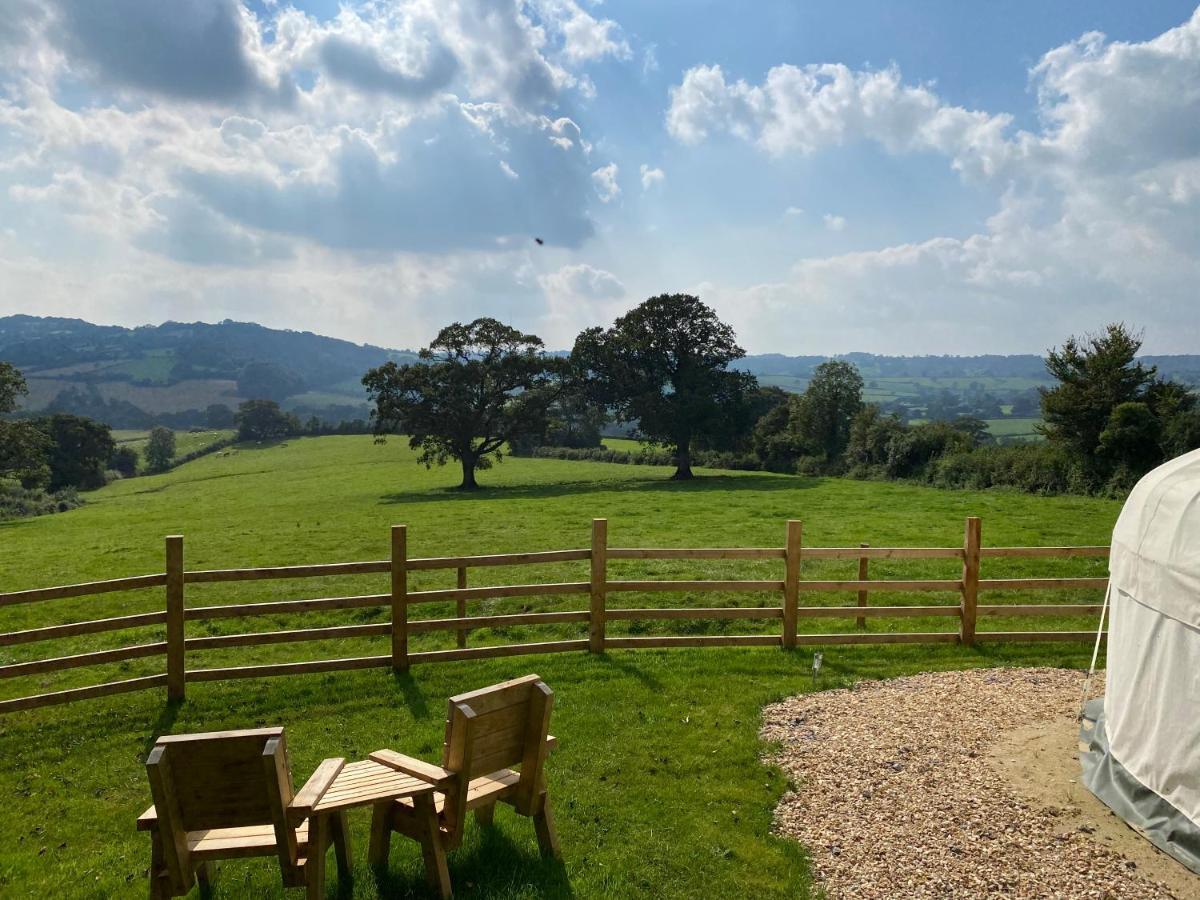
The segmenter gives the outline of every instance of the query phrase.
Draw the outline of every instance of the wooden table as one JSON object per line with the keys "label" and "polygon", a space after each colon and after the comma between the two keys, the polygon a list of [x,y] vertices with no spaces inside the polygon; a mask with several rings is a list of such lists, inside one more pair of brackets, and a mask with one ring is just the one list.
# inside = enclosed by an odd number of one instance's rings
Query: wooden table
{"label": "wooden table", "polygon": [[[432,785],[370,760],[347,763],[308,814],[309,828],[309,846],[320,847],[322,839],[332,828],[344,835],[344,840],[335,843],[340,871],[349,872],[351,867],[349,836],[345,820],[346,809],[412,797],[416,803],[433,805],[432,796],[435,790]],[[308,897],[319,897],[323,891],[325,875],[324,854],[318,853],[308,860],[307,867]]]}

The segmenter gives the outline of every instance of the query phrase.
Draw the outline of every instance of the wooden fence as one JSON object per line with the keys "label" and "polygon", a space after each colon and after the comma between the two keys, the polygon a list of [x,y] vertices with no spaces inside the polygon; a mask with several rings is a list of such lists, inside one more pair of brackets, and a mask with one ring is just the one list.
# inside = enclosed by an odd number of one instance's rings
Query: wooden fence
{"label": "wooden fence", "polygon": [[[386,667],[401,671],[416,663],[569,651],[702,646],[779,646],[790,649],[802,645],[920,643],[1086,640],[1095,632],[1053,631],[997,632],[976,630],[979,618],[995,616],[1100,615],[1101,604],[979,604],[979,594],[997,590],[1106,589],[1107,578],[981,578],[982,559],[1004,557],[1107,557],[1108,547],[982,547],[980,518],[967,518],[963,546],[945,548],[803,547],[801,521],[788,521],[783,548],[609,548],[606,519],[593,519],[590,548],[476,556],[409,558],[406,525],[392,526],[389,560],[241,569],[185,570],[183,536],[166,537],[164,573],[0,594],[0,610],[11,605],[134,590],[164,590],[164,610],[0,633],[0,648],[144,626],[165,626],[164,641],[0,665],[0,680],[150,657],[164,657],[164,673],[0,701],[0,713],[165,686],[168,700],[182,700],[189,682]],[[212,606],[187,606],[186,585],[369,574],[391,575],[388,593]],[[213,649],[332,639],[390,636],[390,652],[383,655],[217,668],[192,668],[186,664],[187,654]],[[622,560],[780,560],[783,565],[780,580],[625,580],[609,578],[610,562]],[[391,621],[382,623],[188,637],[184,625],[220,618],[388,607]],[[608,621],[689,620],[782,620],[778,634],[647,636],[607,636]],[[779,595],[780,605],[767,607],[622,608],[610,606],[610,595],[628,592],[759,592]],[[468,572],[471,568],[561,563],[590,560],[588,581],[468,587]],[[958,632],[798,633],[799,618],[853,618],[862,629],[868,617],[944,617],[958,619]],[[471,629],[587,622],[587,639],[468,647]],[[495,615],[467,615],[468,600],[588,594],[587,609]],[[870,560],[960,560],[960,578],[928,580],[869,579]],[[869,606],[869,592],[954,592],[957,603],[915,606]],[[802,563],[811,560],[857,561],[857,577],[850,580],[801,580]],[[409,591],[409,572],[455,570],[455,588]],[[411,652],[410,635],[453,630],[457,647]],[[854,606],[810,606],[799,603],[802,594],[849,591],[858,597]],[[431,619],[410,618],[410,612],[421,604],[454,602],[455,617]]]}

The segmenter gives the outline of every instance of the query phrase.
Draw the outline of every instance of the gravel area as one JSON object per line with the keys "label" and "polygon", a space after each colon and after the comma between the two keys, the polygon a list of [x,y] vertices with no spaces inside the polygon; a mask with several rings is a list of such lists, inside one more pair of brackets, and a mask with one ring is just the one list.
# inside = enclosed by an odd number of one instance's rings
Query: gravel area
{"label": "gravel area", "polygon": [[[1056,721],[1072,731],[1083,678],[1080,672],[1043,667],[932,673],[798,696],[765,708],[762,736],[781,747],[770,759],[788,773],[798,789],[784,796],[775,814],[778,831],[801,842],[811,854],[815,878],[830,898],[1176,898],[1167,886],[1146,876],[1131,859],[1095,842],[1064,810],[1025,799],[987,756],[989,748],[1008,731],[1037,722]],[[1092,692],[1103,692],[1099,678]]]}

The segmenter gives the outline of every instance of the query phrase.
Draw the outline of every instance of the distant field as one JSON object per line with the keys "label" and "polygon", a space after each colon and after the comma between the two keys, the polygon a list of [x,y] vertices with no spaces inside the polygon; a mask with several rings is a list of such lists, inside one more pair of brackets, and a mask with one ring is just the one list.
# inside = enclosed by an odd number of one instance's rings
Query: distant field
{"label": "distant field", "polygon": [[[811,647],[792,653],[773,648],[617,651],[418,665],[405,677],[380,670],[189,685],[187,702],[173,708],[155,691],[0,717],[0,786],[9,841],[0,842],[0,896],[92,897],[144,896],[150,842],[132,824],[150,800],[143,762],[155,734],[279,724],[288,729],[291,764],[300,783],[326,755],[358,758],[385,745],[431,761],[439,756],[446,696],[533,671],[557,692],[552,729],[562,744],[547,764],[565,862],[539,862],[529,822],[502,811],[491,836],[470,823],[464,847],[449,856],[456,894],[464,898],[813,897],[804,849],[773,836],[772,810],[789,784],[763,762],[758,732],[761,705],[795,693],[919,671],[994,665],[1087,665],[1089,645],[1071,644],[826,647],[822,680],[810,676]],[[937,490],[909,485],[704,470],[694,483],[668,482],[669,468],[511,458],[479,476],[486,489],[462,495],[454,468],[425,470],[401,439],[377,446],[370,436],[301,438],[271,447],[210,455],[163,475],[120,481],[87,496],[88,504],[72,512],[4,523],[0,591],[163,570],[163,535],[183,533],[189,569],[386,558],[390,524],[407,523],[414,557],[586,547],[591,517],[606,516],[611,546],[781,546],[787,518],[802,518],[807,546],[959,546],[966,514],[982,515],[985,545],[1106,543],[1120,504],[1101,499]],[[188,606],[381,592],[386,575],[188,586]],[[0,607],[0,632],[161,609],[158,590]],[[377,877],[365,864],[367,816],[351,812],[356,880],[341,896],[357,900],[424,895],[419,853],[412,842],[395,840],[389,871]],[[387,636],[190,652],[189,668],[386,653]],[[614,578],[781,578],[778,561],[628,561],[613,564]],[[188,636],[387,621],[383,610],[366,609],[189,622]],[[161,672],[159,660],[139,660],[0,681],[0,698]],[[145,628],[0,649],[0,664],[162,640],[161,629]],[[277,866],[266,860],[221,864],[214,898],[283,897]],[[767,594],[620,594],[613,607],[731,606],[778,603]],[[987,560],[986,577],[1104,574],[1104,560]],[[774,632],[778,622],[610,622],[611,634]],[[585,562],[470,571],[471,585],[587,579]],[[471,601],[471,615],[587,607],[586,595]],[[478,629],[471,645],[581,636],[585,624]],[[958,577],[956,560],[872,563],[873,578]],[[994,618],[986,628],[1094,628],[1094,617]],[[871,620],[869,630],[949,630],[954,619]],[[1077,592],[991,593],[989,602],[1082,602]],[[956,603],[955,595],[872,594],[871,604]],[[849,577],[854,563],[805,562],[804,578]],[[413,590],[453,585],[453,573],[417,571],[409,576]],[[853,621],[803,619],[801,631],[853,631]],[[454,646],[452,634],[413,635],[416,650]],[[853,603],[853,594],[803,596],[803,605]],[[446,616],[452,605],[422,604],[419,618]]]}
{"label": "distant field", "polygon": [[[886,403],[900,399],[912,400],[923,391],[947,389],[958,393],[976,386],[992,393],[1010,393],[1048,384],[1048,380],[1019,377],[968,376],[939,378],[933,377],[886,377],[864,376],[864,399],[870,402]],[[795,376],[773,375],[759,375],[758,382],[766,386],[776,386],[792,392],[802,392],[807,386],[808,379]]]}
{"label": "distant field", "polygon": [[[194,432],[182,430],[176,432],[176,456],[181,457],[217,442],[233,436],[234,430],[217,430]],[[121,446],[128,446],[143,454],[149,437],[149,432],[145,430],[136,430],[114,429],[112,433],[114,440]],[[139,458],[139,468],[144,467],[144,460]]]}
{"label": "distant field", "polygon": [[1007,418],[985,420],[992,435],[997,438],[1006,437],[1017,437],[1039,441],[1044,438],[1034,430],[1035,426],[1041,422],[1041,417],[1011,417]]}

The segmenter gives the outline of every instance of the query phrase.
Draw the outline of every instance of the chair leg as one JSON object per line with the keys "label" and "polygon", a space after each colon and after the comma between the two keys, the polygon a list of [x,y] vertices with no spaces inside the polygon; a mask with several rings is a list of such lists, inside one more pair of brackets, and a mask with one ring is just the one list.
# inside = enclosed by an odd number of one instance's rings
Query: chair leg
{"label": "chair leg", "polygon": [[422,795],[414,798],[417,817],[421,825],[421,843],[427,878],[430,885],[442,900],[449,900],[452,896],[452,890],[445,851],[442,841],[433,799],[430,795]]}
{"label": "chair leg", "polygon": [[149,894],[150,900],[164,900],[177,895],[170,878],[165,869],[165,861],[161,835],[157,829],[151,832],[152,842],[151,862],[149,874]]}
{"label": "chair leg", "polygon": [[474,811],[475,818],[478,824],[482,827],[492,827],[494,823],[495,803],[490,803],[484,806],[477,807]]}
{"label": "chair leg", "polygon": [[350,878],[352,867],[352,861],[351,841],[346,810],[340,810],[332,820],[332,839],[334,846],[339,875],[339,878],[344,880]]}
{"label": "chair leg", "polygon": [[199,884],[200,896],[206,898],[212,895],[212,876],[210,864],[205,861],[196,866],[196,877]]}
{"label": "chair leg", "polygon": [[329,842],[329,817],[325,815],[313,815],[309,820],[308,854],[305,863],[305,880],[307,900],[322,900],[325,895],[325,857]]}
{"label": "chair leg", "polygon": [[534,826],[540,850],[543,856],[562,859],[551,806],[548,794],[542,796],[539,812],[534,815]]}
{"label": "chair leg", "polygon": [[371,866],[386,866],[388,862],[392,829],[392,810],[394,801],[389,800],[384,802],[378,803],[373,806],[368,855],[368,860]]}

